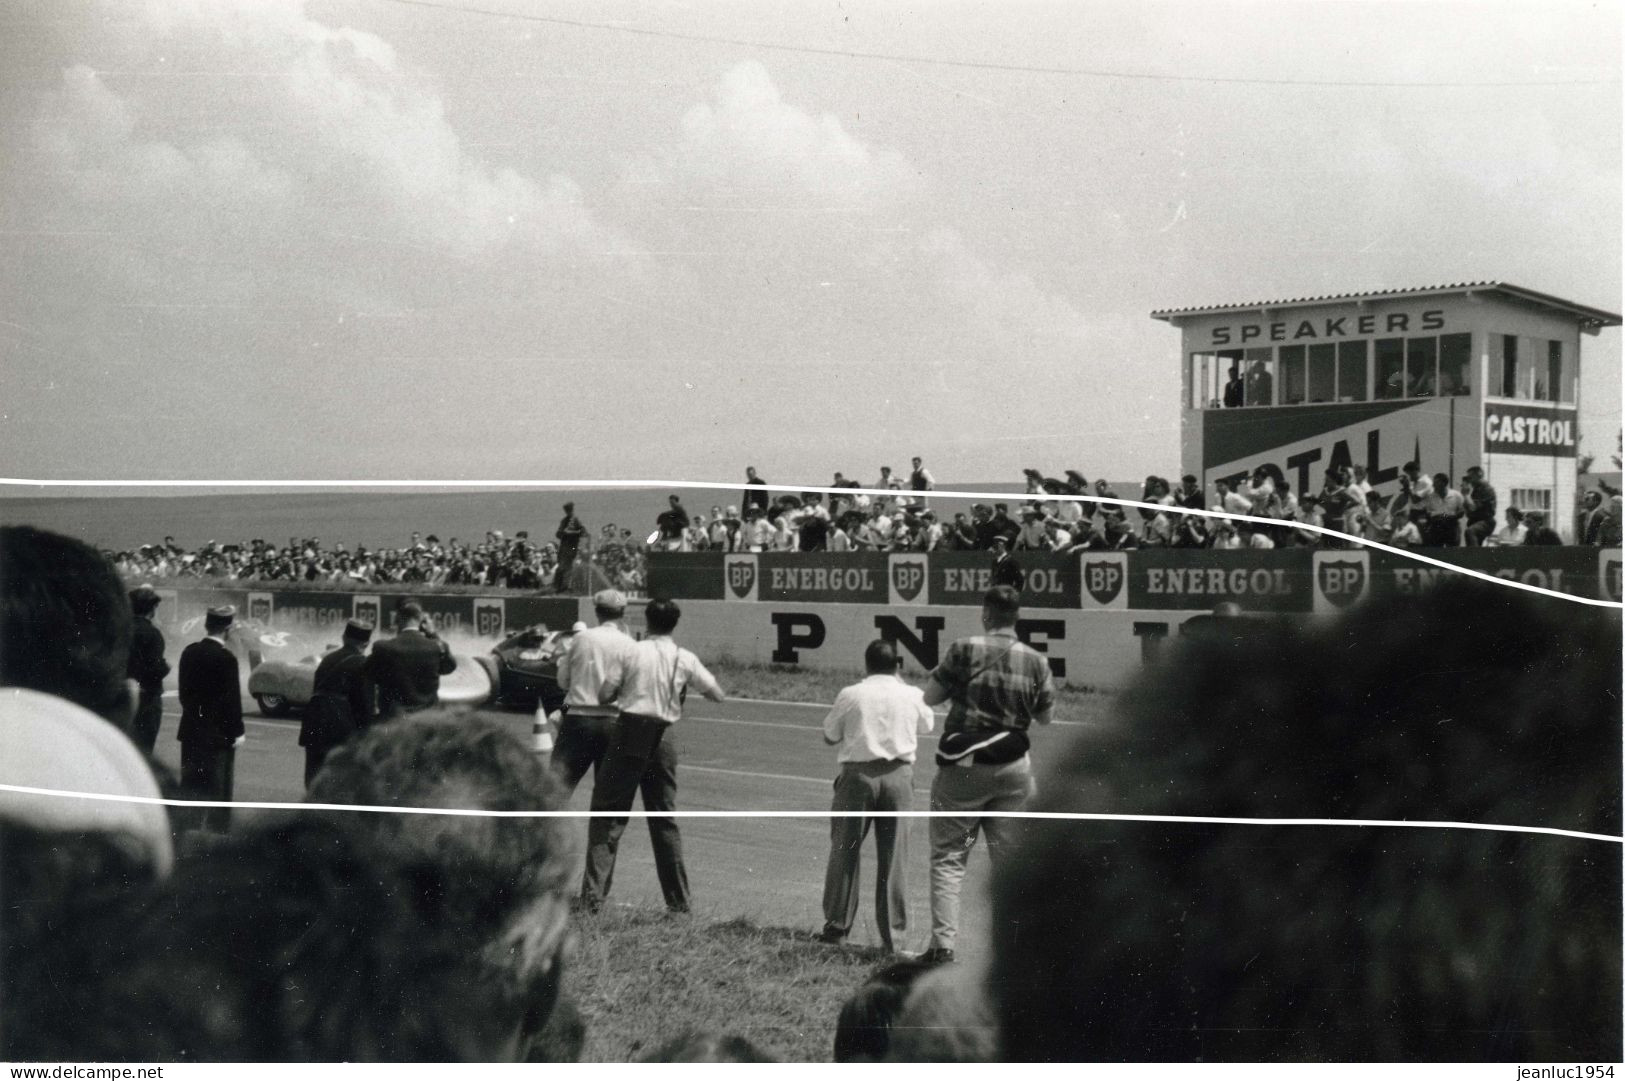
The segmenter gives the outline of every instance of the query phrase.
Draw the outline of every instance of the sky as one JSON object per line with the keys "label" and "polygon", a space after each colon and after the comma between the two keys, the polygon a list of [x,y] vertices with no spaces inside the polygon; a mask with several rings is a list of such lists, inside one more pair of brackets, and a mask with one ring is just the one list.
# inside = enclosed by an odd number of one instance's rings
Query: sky
{"label": "sky", "polygon": [[[34,479],[739,479],[747,462],[771,481],[819,483],[838,469],[862,479],[921,454],[940,481],[1014,480],[1024,466],[1125,478],[1178,470],[1178,332],[1148,314],[1169,307],[1496,279],[1615,311],[1621,310],[1621,20],[1619,3],[938,3],[313,0],[297,3],[22,0],[0,17],[0,471]],[[1620,330],[1583,340],[1582,451],[1608,456],[1620,426]]]}

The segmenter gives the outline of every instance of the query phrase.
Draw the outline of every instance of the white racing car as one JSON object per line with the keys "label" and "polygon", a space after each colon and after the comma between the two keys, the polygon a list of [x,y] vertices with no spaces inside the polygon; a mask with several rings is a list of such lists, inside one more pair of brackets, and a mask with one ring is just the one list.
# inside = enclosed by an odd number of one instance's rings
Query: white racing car
{"label": "white racing car", "polygon": [[[313,695],[315,669],[322,655],[339,647],[337,642],[329,643],[319,650],[295,633],[251,628],[241,635],[250,655],[251,668],[247,688],[264,716],[279,717],[308,704]],[[439,700],[442,705],[480,705],[492,699],[493,683],[489,670],[471,655],[453,653],[457,668],[440,678]]]}

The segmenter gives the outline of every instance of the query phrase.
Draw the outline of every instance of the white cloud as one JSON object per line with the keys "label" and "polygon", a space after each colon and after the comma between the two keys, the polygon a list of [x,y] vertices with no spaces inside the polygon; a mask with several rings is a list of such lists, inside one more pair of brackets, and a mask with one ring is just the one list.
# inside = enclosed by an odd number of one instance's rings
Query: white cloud
{"label": "white cloud", "polygon": [[683,140],[678,153],[680,166],[687,176],[725,185],[724,192],[738,191],[742,197],[786,197],[809,196],[847,203],[909,195],[919,188],[919,177],[896,152],[872,149],[850,136],[837,117],[827,113],[815,116],[785,102],[765,67],[757,61],[745,61],[727,71],[710,100],[694,104],[682,119]]}

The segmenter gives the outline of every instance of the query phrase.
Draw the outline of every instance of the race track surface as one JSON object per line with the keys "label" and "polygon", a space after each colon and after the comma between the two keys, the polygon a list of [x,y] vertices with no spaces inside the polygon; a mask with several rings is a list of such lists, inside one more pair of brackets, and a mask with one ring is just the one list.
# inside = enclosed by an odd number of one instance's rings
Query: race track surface
{"label": "race track surface", "polygon": [[[820,729],[826,706],[737,700],[721,704],[693,703],[675,731],[679,756],[679,809],[827,812],[835,773],[835,749],[824,746]],[[747,917],[761,924],[818,930],[822,924],[820,902],[828,839],[828,817],[686,819],[680,820],[696,912],[702,919],[719,920]],[[244,699],[248,739],[237,753],[235,798],[242,801],[295,803],[302,799],[303,751],[297,744],[298,716],[275,720],[260,717],[252,699]],[[662,905],[645,827],[634,818],[622,842],[611,902],[654,909]],[[929,936],[927,819],[910,821],[907,889],[910,928],[906,949],[924,949]],[[959,952],[967,961],[980,959],[989,917],[986,893],[990,867],[982,846],[973,856],[964,896]],[[872,906],[873,852],[866,842],[863,867],[864,902],[849,942],[877,946]],[[179,772],[178,703],[168,696],[157,750],[159,759]],[[928,810],[935,735],[923,738],[914,776],[917,810]],[[531,714],[493,709],[480,711],[530,740]],[[1071,733],[1062,728],[1036,732],[1033,753],[1038,763]],[[590,803],[590,776],[575,792],[570,808],[585,811]],[[584,848],[586,818],[577,825]]]}

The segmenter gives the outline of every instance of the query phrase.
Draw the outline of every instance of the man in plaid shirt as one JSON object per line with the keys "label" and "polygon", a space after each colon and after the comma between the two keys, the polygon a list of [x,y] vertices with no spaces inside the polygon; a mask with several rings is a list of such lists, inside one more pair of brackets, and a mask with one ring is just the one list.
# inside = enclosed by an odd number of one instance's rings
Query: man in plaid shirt
{"label": "man in plaid shirt", "polygon": [[1008,586],[995,586],[985,594],[981,617],[985,633],[954,641],[926,683],[923,700],[929,705],[951,702],[937,756],[938,770],[930,792],[933,812],[963,812],[930,819],[932,940],[924,959],[935,962],[953,961],[959,916],[959,896],[970,852],[980,831],[987,835],[990,856],[998,860],[1011,849],[1015,821],[1002,814],[1022,809],[1033,790],[1027,731],[1031,724],[1049,724],[1056,692],[1047,659],[1018,639],[1014,631],[1019,614],[1019,592]]}

